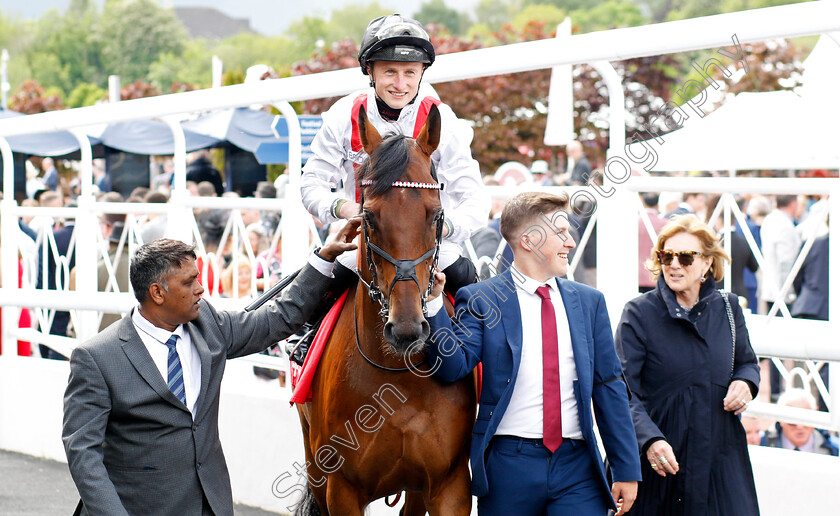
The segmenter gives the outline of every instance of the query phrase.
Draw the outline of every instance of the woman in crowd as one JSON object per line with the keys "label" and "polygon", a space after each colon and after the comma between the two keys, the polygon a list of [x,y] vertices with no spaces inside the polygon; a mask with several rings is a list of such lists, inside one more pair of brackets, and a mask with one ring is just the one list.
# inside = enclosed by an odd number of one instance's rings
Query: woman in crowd
{"label": "woman in crowd", "polygon": [[630,401],[643,466],[643,477],[637,500],[629,514],[670,516],[691,515],[743,516],[758,515],[758,504],[744,430],[738,418],[758,392],[759,370],[736,296],[717,291],[714,282],[722,277],[724,260],[729,260],[714,232],[693,215],[675,217],[661,230],[647,267],[657,282],[655,289],[629,302],[626,306],[617,330],[615,342],[633,396]]}
{"label": "woman in crowd", "polygon": [[234,298],[243,298],[252,295],[252,267],[248,257],[244,255],[240,255],[237,260],[232,261],[230,265],[224,270],[221,279],[221,289],[223,297]]}

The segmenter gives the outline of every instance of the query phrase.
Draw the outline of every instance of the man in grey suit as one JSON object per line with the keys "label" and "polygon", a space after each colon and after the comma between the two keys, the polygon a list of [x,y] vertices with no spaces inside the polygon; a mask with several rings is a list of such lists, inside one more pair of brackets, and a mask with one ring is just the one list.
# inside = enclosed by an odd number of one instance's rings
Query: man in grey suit
{"label": "man in grey suit", "polygon": [[219,312],[200,298],[204,290],[198,282],[194,248],[176,240],[159,239],[140,247],[131,262],[130,279],[140,305],[129,315],[73,350],[70,363],[71,373],[64,400],[63,440],[71,473],[81,497],[77,515],[169,515],[176,516],[233,515],[230,480],[218,433],[220,388],[226,360],[258,352],[298,330],[324,295],[333,260],[344,251],[356,248],[352,241],[358,231],[359,221],[350,221],[335,240],[314,253],[293,283],[277,299],[252,312]]}

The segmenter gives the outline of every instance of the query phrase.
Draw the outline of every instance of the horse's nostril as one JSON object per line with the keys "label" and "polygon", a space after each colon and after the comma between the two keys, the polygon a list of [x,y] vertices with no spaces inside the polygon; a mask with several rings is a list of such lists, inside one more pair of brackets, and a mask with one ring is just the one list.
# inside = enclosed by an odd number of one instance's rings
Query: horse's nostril
{"label": "horse's nostril", "polygon": [[393,323],[389,322],[386,322],[383,331],[383,335],[385,339],[389,344],[393,344],[394,342],[393,327]]}
{"label": "horse's nostril", "polygon": [[421,321],[421,336],[422,340],[426,340],[429,336],[430,332],[430,325],[425,319]]}

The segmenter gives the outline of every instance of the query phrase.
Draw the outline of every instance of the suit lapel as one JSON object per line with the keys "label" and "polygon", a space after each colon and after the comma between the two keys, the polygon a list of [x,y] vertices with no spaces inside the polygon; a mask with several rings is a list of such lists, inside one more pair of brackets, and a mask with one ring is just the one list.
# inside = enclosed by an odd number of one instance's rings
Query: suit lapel
{"label": "suit lapel", "polygon": [[204,401],[207,397],[210,382],[211,356],[208,345],[202,336],[199,331],[194,331],[194,325],[190,323],[185,326],[189,332],[192,342],[198,353],[201,365],[201,385],[198,398],[197,397],[195,408],[195,421],[199,421],[207,407]]}
{"label": "suit lapel", "polygon": [[121,319],[120,324],[119,336],[122,342],[122,348],[127,357],[139,374],[157,394],[167,401],[183,410],[187,410],[186,406],[171,392],[149,353],[139,336],[129,315]]}
{"label": "suit lapel", "polygon": [[585,320],[579,292],[574,286],[573,282],[557,278],[557,283],[563,302],[567,317],[575,363],[581,394],[587,398],[591,392],[592,378],[591,371],[592,367]]}
{"label": "suit lapel", "polygon": [[501,318],[503,326],[503,332],[512,351],[514,359],[514,375],[517,370],[521,359],[522,345],[522,325],[521,312],[517,294],[515,281],[509,268],[494,280],[499,284],[494,285],[494,292],[498,302],[497,306],[501,308]]}

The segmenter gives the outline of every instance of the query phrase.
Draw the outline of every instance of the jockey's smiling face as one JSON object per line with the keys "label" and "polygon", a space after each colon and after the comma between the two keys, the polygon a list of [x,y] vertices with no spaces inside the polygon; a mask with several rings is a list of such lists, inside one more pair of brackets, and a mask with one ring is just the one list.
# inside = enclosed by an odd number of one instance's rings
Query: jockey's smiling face
{"label": "jockey's smiling face", "polygon": [[375,61],[372,65],[371,74],[374,80],[376,93],[390,108],[400,109],[406,106],[417,95],[419,84],[423,74],[423,64],[415,62]]}

